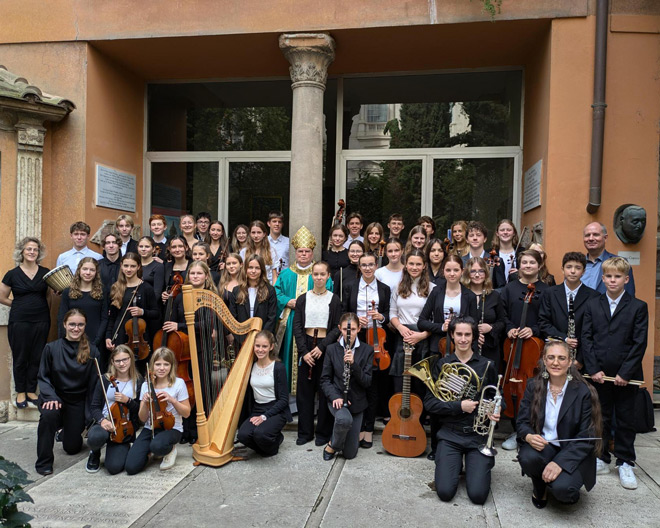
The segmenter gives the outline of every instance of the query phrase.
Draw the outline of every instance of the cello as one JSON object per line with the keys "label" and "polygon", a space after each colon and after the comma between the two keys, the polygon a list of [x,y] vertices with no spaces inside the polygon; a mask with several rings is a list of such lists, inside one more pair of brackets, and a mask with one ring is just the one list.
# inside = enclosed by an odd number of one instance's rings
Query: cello
{"label": "cello", "polygon": [[[388,352],[381,343],[384,343],[386,338],[385,330],[377,325],[377,322],[374,315],[373,320],[372,330],[367,332],[367,342],[374,348],[373,365],[380,370],[385,370],[390,366],[391,360],[390,356]],[[372,310],[376,311],[376,305],[375,300],[370,300],[371,304]]]}
{"label": "cello", "polygon": [[[145,320],[135,315],[125,323],[125,331],[128,336],[131,336],[131,347],[135,355],[136,360],[143,360],[147,358],[151,352],[149,344],[146,339],[146,324]],[[132,307],[137,307],[137,291],[140,285],[138,285],[134,293],[132,300]]]}
{"label": "cello", "polygon": [[[516,420],[519,406],[525,391],[528,379],[533,377],[544,347],[543,341],[535,336],[525,339],[517,338],[511,339],[507,337],[503,346],[505,351],[509,347],[507,363],[504,380],[503,393],[506,403],[505,416]],[[524,304],[520,322],[519,329],[525,328],[528,310],[529,306],[537,293],[534,284],[528,284],[526,293],[523,300]]]}
{"label": "cello", "polygon": [[[191,407],[194,406],[195,398],[192,378],[190,372],[191,361],[188,335],[183,332],[177,331],[172,331],[168,332],[161,329],[155,335],[153,343],[154,350],[163,346],[172,350],[177,361],[177,377],[181,378],[185,383],[188,391]],[[168,288],[169,297],[166,305],[165,316],[165,321],[171,321],[172,317],[173,301],[181,291],[184,280],[180,273],[175,272],[172,276],[173,285]]]}

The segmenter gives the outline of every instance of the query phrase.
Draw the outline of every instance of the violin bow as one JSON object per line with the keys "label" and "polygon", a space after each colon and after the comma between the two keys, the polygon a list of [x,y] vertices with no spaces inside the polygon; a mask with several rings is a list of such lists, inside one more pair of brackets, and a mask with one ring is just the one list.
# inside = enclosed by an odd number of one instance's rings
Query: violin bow
{"label": "violin bow", "polygon": [[97,358],[93,358],[95,363],[97,372],[101,386],[108,411],[109,420],[111,423],[114,431],[116,434],[116,426],[114,420],[110,411],[110,406],[106,391],[103,384],[103,379]]}

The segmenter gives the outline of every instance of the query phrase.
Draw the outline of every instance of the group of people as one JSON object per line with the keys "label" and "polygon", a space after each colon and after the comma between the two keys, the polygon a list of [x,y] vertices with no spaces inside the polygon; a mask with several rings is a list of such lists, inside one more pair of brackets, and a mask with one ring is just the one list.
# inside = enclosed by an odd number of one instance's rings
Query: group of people
{"label": "group of people", "polygon": [[[545,250],[538,243],[522,249],[513,221],[500,220],[487,251],[488,229],[480,221],[454,221],[449,238],[437,237],[434,219],[422,216],[404,240],[403,216],[392,213],[385,229],[378,221],[366,225],[356,211],[331,228],[321,261],[314,262],[315,237],[303,225],[290,240],[282,234],[283,215],[272,211],[267,221],[237,226],[229,238],[222,223],[204,213],[181,216],[178,235],[168,239],[166,218],[156,214],[148,220],[152,235],[132,240],[133,220],[127,214],[117,218],[116,230],[102,237],[103,256],[87,248],[90,227],[82,221],[71,225],[73,249],[59,256],[57,265],[68,265],[74,274],[72,285],[61,293],[57,341],[46,344],[50,323],[42,243],[34,237],[19,242],[15,256],[17,267],[7,272],[0,287],[0,302],[11,306],[9,328],[17,408],[36,405],[40,410],[37,472],[52,473],[54,440],[59,437],[67,454],[82,449],[81,431],[88,425],[88,471],[99,471],[102,447],[106,444],[105,465],[109,473],[138,473],[152,457],[162,457],[161,469],[173,467],[177,443],[196,440],[196,428],[185,419],[194,411],[186,385],[177,375],[177,358],[163,346],[141,361],[124,326],[127,319],[144,318],[149,343],[158,330],[187,332],[181,296],[172,297],[173,287],[183,282],[221,295],[237,322],[260,317],[263,330],[256,336],[244,418],[236,438],[263,456],[275,456],[284,438],[281,429],[298,413],[297,446],[314,440],[326,461],[341,453],[347,460],[373,445],[375,419],[389,420],[388,399],[404,386],[404,345],[413,347],[412,363],[435,357],[431,379],[441,385],[445,365],[466,365],[475,372],[478,386],[494,385],[500,373],[507,385],[517,343],[535,339],[546,342],[535,372],[529,378],[523,398],[508,403],[515,433],[504,442],[504,449],[518,449],[522,471],[532,479],[534,506],[545,507],[548,490],[561,502],[577,502],[582,485],[591,490],[597,473],[609,472],[611,431],[615,431],[613,452],[623,487],[635,489],[634,408],[637,386],[628,382],[642,379],[641,363],[647,345],[648,313],[646,304],[635,297],[632,270],[626,260],[606,252],[606,226],[594,222],[583,229],[586,253],[567,252],[562,259],[563,282],[556,284],[546,265]],[[436,462],[436,491],[442,500],[452,499],[464,466],[469,499],[482,505],[488,496],[494,459],[478,451],[484,438],[473,430],[480,394],[441,400],[416,377],[411,390],[422,399],[431,430],[430,459]],[[109,419],[114,404],[123,409],[133,430],[117,443],[117,421]],[[166,429],[155,408],[158,401],[173,418],[174,426]],[[373,355],[384,348],[392,357],[387,369]],[[239,348],[243,338],[226,332],[222,339]],[[384,330],[385,341],[371,346],[377,330]],[[500,411],[492,411],[488,419],[500,422]]]}

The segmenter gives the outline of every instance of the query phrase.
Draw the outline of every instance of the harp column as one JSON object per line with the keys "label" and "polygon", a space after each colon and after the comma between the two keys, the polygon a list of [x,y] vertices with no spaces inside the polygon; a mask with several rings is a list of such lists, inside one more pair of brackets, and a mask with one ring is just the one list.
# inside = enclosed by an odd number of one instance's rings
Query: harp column
{"label": "harp column", "polygon": [[[323,240],[322,233],[323,147],[324,131],[323,99],[327,77],[327,68],[335,58],[335,43],[332,37],[323,33],[299,33],[297,34],[282,34],[279,39],[279,47],[290,64],[293,96],[292,115],[289,231],[292,236],[303,224],[309,229],[318,241]],[[320,258],[321,244],[316,245],[316,259]]]}

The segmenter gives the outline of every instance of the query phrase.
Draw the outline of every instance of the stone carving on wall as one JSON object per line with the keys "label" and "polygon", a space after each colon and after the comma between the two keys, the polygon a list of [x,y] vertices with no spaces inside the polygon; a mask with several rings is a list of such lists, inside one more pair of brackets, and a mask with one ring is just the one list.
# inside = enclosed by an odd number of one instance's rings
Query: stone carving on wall
{"label": "stone carving on wall", "polygon": [[328,34],[304,34],[285,34],[280,36],[280,48],[290,64],[290,74],[293,88],[304,85],[314,86],[324,90],[327,78],[327,69],[334,59],[335,42]]}
{"label": "stone carving on wall", "polygon": [[614,230],[617,238],[626,244],[636,244],[641,240],[646,226],[646,211],[643,207],[633,204],[623,204],[616,209],[613,220]]}

